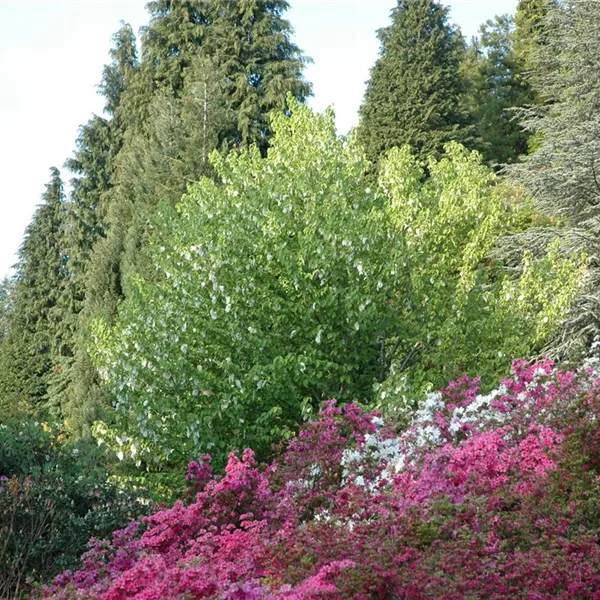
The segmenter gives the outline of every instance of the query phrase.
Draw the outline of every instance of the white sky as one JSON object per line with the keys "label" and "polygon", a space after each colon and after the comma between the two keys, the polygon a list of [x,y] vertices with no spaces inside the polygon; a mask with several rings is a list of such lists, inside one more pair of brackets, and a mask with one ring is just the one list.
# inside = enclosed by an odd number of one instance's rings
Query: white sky
{"label": "white sky", "polygon": [[[144,0],[0,0],[0,277],[7,273],[16,260],[15,254],[49,177],[49,168],[55,166],[60,169],[64,180],[71,176],[62,166],[66,158],[71,155],[79,126],[87,121],[93,113],[102,113],[103,99],[96,93],[103,66],[107,61],[111,35],[119,28],[121,20],[130,23],[136,33],[147,21]],[[309,104],[319,112],[332,104],[336,109],[338,129],[344,133],[357,123],[357,113],[371,68],[377,57],[379,46],[375,31],[389,23],[389,12],[396,0],[291,0],[291,9],[286,16],[295,30],[294,40],[314,62],[306,71],[306,78],[313,83],[314,96]],[[496,14],[514,12],[518,0],[445,0],[451,7],[451,16],[468,38],[476,34],[479,25]]]}

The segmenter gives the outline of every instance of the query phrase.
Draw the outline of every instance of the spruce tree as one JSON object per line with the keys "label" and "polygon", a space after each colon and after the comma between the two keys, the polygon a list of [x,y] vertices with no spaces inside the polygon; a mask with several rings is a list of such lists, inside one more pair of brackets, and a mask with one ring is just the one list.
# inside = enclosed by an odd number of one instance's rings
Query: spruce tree
{"label": "spruce tree", "polygon": [[440,152],[444,143],[453,140],[465,142],[469,137],[465,116],[461,109],[460,99],[464,86],[459,67],[466,46],[458,29],[448,22],[448,9],[434,0],[399,0],[392,12],[392,23],[378,32],[381,45],[380,56],[372,70],[360,112],[358,135],[370,160],[377,161],[380,155],[392,147],[410,144],[417,156],[422,159]]}
{"label": "spruce tree", "polygon": [[539,105],[522,111],[522,125],[539,140],[539,147],[522,162],[511,167],[508,173],[514,181],[524,186],[534,200],[539,211],[546,216],[553,226],[535,230],[513,241],[517,243],[515,251],[521,251],[523,242],[537,249],[545,246],[550,239],[561,238],[564,252],[583,251],[589,256],[588,278],[585,287],[558,337],[549,349],[554,355],[565,356],[587,351],[592,341],[600,336],[600,187],[600,115],[596,108],[600,103],[600,80],[596,77],[600,39],[600,3],[572,0],[551,7],[543,22],[545,41],[535,50],[534,61],[537,66],[533,79]]}

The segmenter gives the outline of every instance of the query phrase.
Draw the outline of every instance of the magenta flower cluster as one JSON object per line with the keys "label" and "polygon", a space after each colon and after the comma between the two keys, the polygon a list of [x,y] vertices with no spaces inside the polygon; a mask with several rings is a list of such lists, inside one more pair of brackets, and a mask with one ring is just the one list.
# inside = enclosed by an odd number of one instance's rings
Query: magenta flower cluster
{"label": "magenta flower cluster", "polygon": [[45,599],[154,600],[170,598],[202,598],[234,600],[348,598],[365,599],[600,599],[600,381],[590,369],[564,373],[548,362],[533,364],[517,361],[513,367],[514,376],[489,395],[479,394],[478,381],[464,378],[425,400],[409,430],[397,433],[376,413],[328,402],[316,420],[306,425],[273,463],[260,469],[251,450],[231,455],[224,476],[214,477],[208,456],[191,463],[187,474],[196,496],[187,506],[183,501],[114,533],[111,541],[93,541],[79,572],[62,574],[41,594]]}

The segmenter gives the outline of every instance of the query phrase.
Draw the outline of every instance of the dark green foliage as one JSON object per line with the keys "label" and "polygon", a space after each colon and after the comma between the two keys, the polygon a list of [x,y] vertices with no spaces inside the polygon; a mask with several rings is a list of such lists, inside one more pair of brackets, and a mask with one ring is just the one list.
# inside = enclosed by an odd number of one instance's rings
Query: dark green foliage
{"label": "dark green foliage", "polygon": [[66,165],[76,176],[71,180],[72,190],[68,204],[68,225],[66,229],[65,243],[68,254],[68,279],[60,303],[63,327],[69,331],[59,371],[52,381],[51,395],[68,418],[74,430],[85,431],[90,421],[99,416],[102,408],[101,395],[88,384],[97,379],[87,356],[88,338],[84,327],[88,313],[95,313],[88,300],[92,251],[107,235],[109,202],[116,166],[116,158],[123,145],[126,119],[120,103],[138,67],[134,36],[129,25],[124,25],[113,37],[112,62],[104,68],[100,90],[106,100],[105,110],[109,118],[94,115],[87,124],[81,127],[74,156],[66,161]]}
{"label": "dark green foliage", "polygon": [[515,28],[513,18],[507,14],[488,21],[481,27],[479,40],[475,40],[469,51],[471,80],[469,97],[470,111],[474,118],[478,149],[490,164],[499,165],[516,161],[528,148],[528,135],[520,126],[514,108],[532,104],[534,99],[532,90],[522,71],[522,66],[515,53]]}
{"label": "dark green foliage", "polygon": [[143,65],[152,69],[155,87],[173,91],[175,97],[186,94],[185,87],[189,88],[190,70],[197,56],[212,61],[212,68],[226,84],[226,96],[222,105],[236,116],[230,126],[221,130],[230,148],[234,144],[256,144],[264,151],[268,145],[269,125],[267,116],[271,111],[285,109],[285,95],[289,92],[302,101],[310,92],[310,87],[303,79],[302,70],[307,60],[290,40],[291,28],[283,16],[289,5],[285,0],[242,0],[236,3],[225,0],[193,0],[182,2],[159,0],[147,5],[152,18],[143,35],[144,50]]}
{"label": "dark green foliage", "polygon": [[448,23],[448,9],[434,0],[400,0],[392,12],[392,24],[377,33],[381,42],[380,56],[371,72],[371,76],[360,111],[359,138],[370,160],[377,161],[383,152],[395,146],[410,144],[417,156],[423,160],[430,156],[438,156],[444,143],[453,140],[464,142],[469,141],[469,129],[459,101],[465,87],[459,68],[465,50],[464,40],[458,29]]}
{"label": "dark green foliage", "polygon": [[14,338],[9,338],[10,328],[10,320],[13,308],[14,295],[14,287],[15,279],[6,277],[0,286],[0,421],[18,414],[23,408],[11,392],[16,386],[15,380],[16,374],[13,370],[14,364],[14,356],[16,348],[13,349],[14,343]]}
{"label": "dark green foliage", "polygon": [[206,55],[214,57],[227,81],[231,82],[229,93],[231,109],[236,112],[236,129],[230,133],[234,143],[255,144],[264,152],[267,148],[270,131],[268,116],[270,112],[284,110],[286,94],[290,93],[299,100],[303,100],[310,94],[310,87],[303,78],[302,71],[307,59],[301,55],[299,48],[290,41],[291,27],[282,16],[289,6],[286,0],[244,0],[236,3],[225,1],[211,3],[213,9],[226,17],[213,18],[213,31],[207,42]]}
{"label": "dark green foliage", "polygon": [[68,200],[63,242],[67,259],[66,264],[67,277],[56,307],[61,316],[58,325],[62,339],[59,364],[53,378],[49,393],[54,402],[64,412],[69,413],[69,406],[72,402],[73,364],[77,350],[77,341],[80,316],[84,303],[87,269],[92,247],[105,233],[105,217],[103,213],[103,196],[110,187],[110,161],[112,141],[111,122],[95,115],[88,123],[80,128],[74,156],[66,161],[66,166],[76,175],[71,181],[71,193]]}
{"label": "dark green foliage", "polygon": [[[66,260],[62,243],[65,220],[65,207],[62,181],[58,170],[52,167],[50,181],[31,222],[26,231],[24,240],[20,249],[11,301],[13,308],[8,316],[0,353],[0,397],[4,406],[12,412],[19,406],[31,410],[48,405],[48,387],[52,371],[57,366],[57,357],[61,354],[62,340],[59,325],[62,319],[57,307],[66,277]],[[7,415],[0,414],[0,420]]]}
{"label": "dark green foliage", "polygon": [[109,482],[106,459],[96,445],[83,443],[73,444],[67,439],[65,431],[57,426],[30,422],[0,425],[0,556],[0,597],[5,598],[20,598],[27,590],[26,581],[44,583],[66,568],[77,568],[80,564],[80,557],[91,537],[103,539],[142,513],[146,508],[136,497],[144,494],[121,489]]}
{"label": "dark green foliage", "polygon": [[521,251],[523,243],[538,249],[547,245],[548,240],[559,237],[562,241],[564,251],[582,250],[588,253],[590,260],[587,285],[566,322],[559,337],[555,339],[550,350],[559,355],[568,355],[586,351],[592,341],[600,335],[600,244],[600,181],[599,176],[600,116],[596,108],[600,102],[600,81],[597,74],[600,39],[600,3],[574,0],[551,8],[544,22],[545,43],[537,47],[533,58],[537,68],[532,79],[540,106],[522,111],[523,126],[538,139],[539,148],[521,163],[514,166],[508,172],[514,180],[523,186],[536,202],[537,207],[556,227],[539,228],[513,240],[512,250],[515,254]]}
{"label": "dark green foliage", "polygon": [[199,52],[205,41],[208,27],[212,24],[213,17],[210,4],[223,4],[204,0],[186,0],[182,1],[158,0],[147,3],[147,9],[151,17],[150,24],[143,31],[143,64],[151,69],[155,86],[172,90],[179,95],[183,87],[183,74],[185,69],[190,66],[192,58]]}
{"label": "dark green foliage", "polygon": [[113,35],[113,47],[110,52],[112,62],[104,67],[102,79],[99,89],[106,100],[105,111],[112,116],[118,115],[121,101],[138,66],[138,61],[135,36],[129,24],[122,23],[122,27]]}

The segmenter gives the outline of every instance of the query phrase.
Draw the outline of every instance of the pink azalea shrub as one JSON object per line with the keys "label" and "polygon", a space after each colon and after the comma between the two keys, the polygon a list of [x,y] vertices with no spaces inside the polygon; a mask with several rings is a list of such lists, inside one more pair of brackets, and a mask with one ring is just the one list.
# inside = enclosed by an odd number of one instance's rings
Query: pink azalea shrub
{"label": "pink azalea shrub", "polygon": [[208,456],[189,464],[188,477],[196,494],[189,506],[181,502],[114,533],[111,541],[93,541],[81,571],[64,573],[40,595],[45,599],[154,600],[170,598],[251,599],[502,599],[600,599],[600,381],[591,369],[563,373],[548,362],[533,364],[516,361],[513,367],[514,376],[489,395],[479,395],[477,380],[463,378],[425,400],[410,429],[397,434],[374,412],[363,412],[357,406],[327,403],[316,421],[307,424],[273,463],[260,469],[251,450],[230,456],[224,477],[213,476]]}

